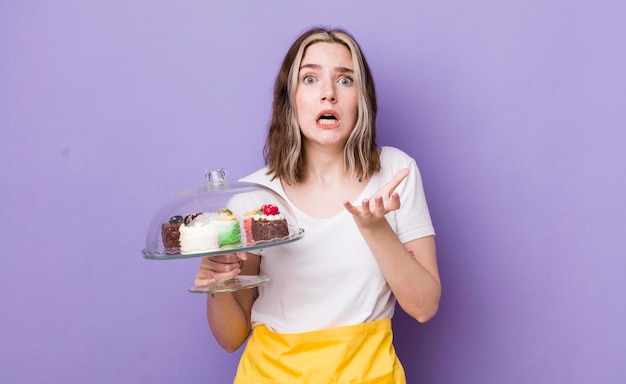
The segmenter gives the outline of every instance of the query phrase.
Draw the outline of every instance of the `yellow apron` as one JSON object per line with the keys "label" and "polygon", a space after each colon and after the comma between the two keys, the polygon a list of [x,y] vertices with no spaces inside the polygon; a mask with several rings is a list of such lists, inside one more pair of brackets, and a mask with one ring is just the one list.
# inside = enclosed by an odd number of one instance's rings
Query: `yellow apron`
{"label": "yellow apron", "polygon": [[383,319],[368,323],[294,334],[281,334],[271,331],[264,325],[259,325],[254,328],[240,361],[234,384],[294,384],[298,383],[319,384],[405,384],[406,380],[403,368],[396,355],[392,342],[391,319]]}

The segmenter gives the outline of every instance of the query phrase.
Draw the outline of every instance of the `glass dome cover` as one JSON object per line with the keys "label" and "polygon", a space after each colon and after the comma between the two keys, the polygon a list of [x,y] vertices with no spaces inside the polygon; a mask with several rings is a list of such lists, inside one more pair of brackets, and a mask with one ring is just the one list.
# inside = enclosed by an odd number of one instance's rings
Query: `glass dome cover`
{"label": "glass dome cover", "polygon": [[200,187],[182,192],[164,204],[156,213],[149,224],[146,239],[146,247],[142,252],[144,259],[169,259],[212,256],[236,252],[251,251],[287,243],[300,239],[305,233],[299,226],[291,207],[280,195],[268,188],[255,183],[239,182],[230,183],[226,178],[226,170],[219,168],[206,170],[206,183]]}

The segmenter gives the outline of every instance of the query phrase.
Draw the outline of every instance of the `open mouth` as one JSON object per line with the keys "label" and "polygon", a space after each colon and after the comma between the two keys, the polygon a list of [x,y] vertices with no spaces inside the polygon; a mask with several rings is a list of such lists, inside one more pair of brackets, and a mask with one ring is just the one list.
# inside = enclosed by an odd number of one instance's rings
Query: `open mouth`
{"label": "open mouth", "polygon": [[339,119],[338,118],[333,112],[325,112],[318,116],[317,120],[316,120],[318,124],[323,125],[332,125],[337,124]]}

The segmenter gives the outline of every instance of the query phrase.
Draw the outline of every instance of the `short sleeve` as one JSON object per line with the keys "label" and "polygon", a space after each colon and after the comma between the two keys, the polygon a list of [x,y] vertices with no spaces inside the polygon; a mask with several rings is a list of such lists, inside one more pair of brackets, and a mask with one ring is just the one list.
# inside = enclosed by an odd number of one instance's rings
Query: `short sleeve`
{"label": "short sleeve", "polygon": [[405,153],[397,149],[387,147],[385,152],[386,156],[382,159],[388,178],[403,168],[409,168],[409,173],[406,179],[400,184],[396,190],[400,196],[401,206],[399,210],[395,211],[390,219],[398,237],[403,243],[423,237],[435,234],[424,190],[421,174],[415,160]]}

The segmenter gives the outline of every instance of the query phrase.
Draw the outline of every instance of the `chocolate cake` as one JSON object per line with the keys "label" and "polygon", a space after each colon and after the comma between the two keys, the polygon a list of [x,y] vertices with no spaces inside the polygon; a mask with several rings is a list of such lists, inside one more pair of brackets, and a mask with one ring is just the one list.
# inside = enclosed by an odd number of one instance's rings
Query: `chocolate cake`
{"label": "chocolate cake", "polygon": [[287,223],[285,219],[279,220],[270,220],[260,219],[258,220],[252,220],[251,225],[251,231],[254,241],[265,240],[280,239],[288,236],[289,234]]}
{"label": "chocolate cake", "polygon": [[181,245],[179,244],[180,234],[180,227],[183,223],[184,220],[182,216],[177,215],[170,218],[168,222],[162,224],[161,231],[162,238],[163,244],[165,248],[177,248]]}

